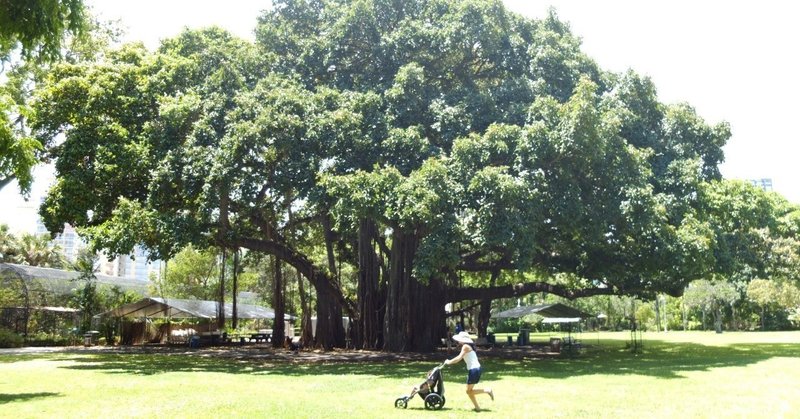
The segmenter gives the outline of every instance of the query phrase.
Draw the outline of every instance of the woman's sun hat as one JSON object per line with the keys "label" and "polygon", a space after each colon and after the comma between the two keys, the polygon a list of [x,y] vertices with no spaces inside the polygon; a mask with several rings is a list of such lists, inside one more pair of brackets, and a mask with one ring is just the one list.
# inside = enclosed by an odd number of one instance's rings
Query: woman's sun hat
{"label": "woman's sun hat", "polygon": [[453,336],[453,340],[454,340],[461,343],[466,343],[470,344],[474,343],[470,336],[469,337],[469,333],[465,331],[461,331],[461,332]]}

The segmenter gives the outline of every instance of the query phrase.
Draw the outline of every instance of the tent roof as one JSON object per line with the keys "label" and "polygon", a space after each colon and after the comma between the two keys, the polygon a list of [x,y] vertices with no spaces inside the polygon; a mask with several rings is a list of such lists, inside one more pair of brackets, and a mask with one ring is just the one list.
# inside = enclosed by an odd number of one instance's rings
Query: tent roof
{"label": "tent roof", "polygon": [[[36,281],[46,288],[58,293],[70,293],[75,286],[74,281],[78,280],[81,274],[81,272],[58,269],[6,263],[0,263],[0,276],[16,277],[26,281]],[[125,290],[137,291],[144,294],[147,291],[148,281],[144,281],[100,274],[95,274],[97,283],[112,286],[118,286]]]}
{"label": "tent roof", "polygon": [[544,318],[541,322],[547,324],[556,323],[576,323],[580,321],[580,317],[553,317],[549,318]]}
{"label": "tent roof", "polygon": [[542,304],[530,306],[517,307],[491,315],[495,318],[517,318],[532,314],[536,314],[546,318],[587,318],[593,316],[574,308],[561,303],[556,303],[552,304]]}
{"label": "tent roof", "polygon": [[[94,317],[106,316],[134,318],[151,317],[149,318],[197,318],[212,319],[217,317],[217,308],[218,304],[216,301],[198,300],[168,299],[149,297],[133,303],[127,304]],[[273,310],[262,306],[246,304],[237,304],[237,316],[241,319],[274,319],[275,315]],[[232,304],[225,303],[225,317],[232,317]],[[289,314],[285,314],[285,320],[292,320],[296,317]]]}

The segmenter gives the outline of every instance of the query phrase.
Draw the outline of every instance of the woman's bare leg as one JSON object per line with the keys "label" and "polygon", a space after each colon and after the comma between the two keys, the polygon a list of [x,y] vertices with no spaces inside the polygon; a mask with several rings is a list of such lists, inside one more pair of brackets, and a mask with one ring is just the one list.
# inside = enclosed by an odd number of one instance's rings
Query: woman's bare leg
{"label": "woman's bare leg", "polygon": [[476,411],[480,411],[480,407],[475,397],[475,391],[473,388],[474,384],[467,384],[467,387],[466,392],[468,396],[473,404]]}

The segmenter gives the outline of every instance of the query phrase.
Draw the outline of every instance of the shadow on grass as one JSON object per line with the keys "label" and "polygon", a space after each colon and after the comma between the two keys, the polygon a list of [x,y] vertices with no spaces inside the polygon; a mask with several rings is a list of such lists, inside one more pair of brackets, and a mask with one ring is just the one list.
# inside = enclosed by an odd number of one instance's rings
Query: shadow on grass
{"label": "shadow on grass", "polygon": [[15,402],[22,402],[31,400],[36,399],[48,397],[61,396],[61,393],[43,392],[37,393],[29,393],[7,394],[0,393],[0,405]]}
{"label": "shadow on grass", "polygon": [[498,375],[527,376],[536,376],[544,378],[561,378],[585,375],[643,375],[667,379],[674,378],[683,378],[683,373],[694,371],[706,371],[714,368],[735,367],[742,367],[777,357],[800,357],[800,344],[740,344],[728,346],[711,346],[689,343],[646,342],[643,353],[633,354],[624,348],[612,349],[605,347],[595,347],[578,356],[542,362],[501,362]]}
{"label": "shadow on grass", "polygon": [[[708,346],[691,343],[671,343],[655,341],[645,343],[644,352],[634,355],[617,342],[590,347],[575,357],[505,359],[488,352],[481,355],[485,380],[495,380],[507,376],[555,379],[586,375],[643,375],[669,379],[682,378],[684,372],[709,370],[715,368],[746,366],[777,357],[800,357],[800,344],[765,343],[761,344],[740,344],[728,346]],[[76,370],[88,370],[127,375],[149,375],[179,372],[211,372],[233,374],[304,376],[327,374],[334,375],[362,375],[388,378],[425,377],[426,372],[445,358],[447,354],[437,354],[423,360],[375,361],[362,360],[322,362],[303,362],[269,359],[236,358],[185,353],[176,354],[94,353],[83,355],[65,354],[44,356],[55,361],[71,361],[75,364],[61,367]],[[460,382],[465,376],[462,363],[457,366],[445,367],[446,382]]]}

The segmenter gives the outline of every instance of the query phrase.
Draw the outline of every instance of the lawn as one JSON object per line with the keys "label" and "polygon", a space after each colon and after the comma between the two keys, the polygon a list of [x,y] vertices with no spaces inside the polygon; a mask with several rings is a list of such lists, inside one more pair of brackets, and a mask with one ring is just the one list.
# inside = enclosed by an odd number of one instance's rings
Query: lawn
{"label": "lawn", "polygon": [[[419,397],[409,402],[408,410],[394,409],[393,400],[421,381],[437,357],[424,361],[300,363],[222,358],[209,351],[200,350],[189,354],[151,353],[123,354],[112,351],[13,355],[0,352],[0,417],[219,417],[312,418],[461,417],[475,415],[464,392],[464,364],[445,368],[446,404],[441,412],[426,412]],[[495,388],[496,402],[480,397],[484,410],[479,417],[612,417],[616,418],[753,417],[776,418],[800,417],[800,332],[756,333],[669,332],[644,334],[644,352],[635,355],[626,349],[629,333],[584,333],[581,337],[588,347],[578,356],[541,358],[499,359],[483,351],[484,376],[480,385]]]}

